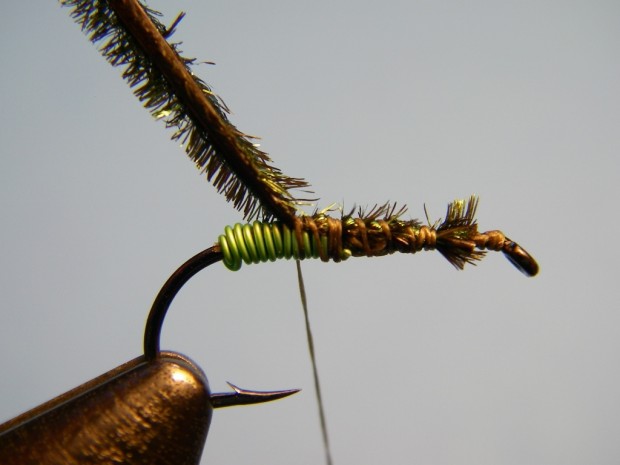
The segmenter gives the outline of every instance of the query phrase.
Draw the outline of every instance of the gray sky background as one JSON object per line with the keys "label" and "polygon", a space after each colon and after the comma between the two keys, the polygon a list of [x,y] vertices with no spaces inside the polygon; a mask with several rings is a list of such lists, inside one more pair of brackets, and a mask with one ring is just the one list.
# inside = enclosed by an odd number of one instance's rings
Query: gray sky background
{"label": "gray sky background", "polygon": [[[262,136],[262,146],[286,174],[308,178],[323,207],[332,203],[372,205],[390,200],[408,204],[410,216],[422,218],[425,203],[433,220],[444,215],[447,202],[476,193],[482,196],[478,216],[481,230],[501,229],[539,259],[541,275],[527,280],[499,254],[491,254],[477,266],[458,273],[438,253],[351,260],[341,264],[303,263],[335,463],[448,465],[617,464],[620,459],[620,308],[617,274],[619,233],[620,5],[617,1],[266,1],[188,1],[150,3],[165,12],[167,24],[180,9],[188,12],[176,36],[186,54],[217,63],[196,70],[233,109],[232,121],[245,132]],[[144,321],[153,299],[168,276],[189,257],[213,243],[224,227],[242,219],[195,170],[164,128],[141,107],[115,69],[109,66],[56,2],[4,2],[1,8],[0,217],[0,311],[0,422],[10,418],[140,354]],[[302,394],[277,403],[215,412],[203,462],[223,464],[321,464],[323,456],[294,263],[283,261],[230,272],[218,264],[194,278],[174,302],[164,327],[162,346],[189,355],[206,371],[214,391],[228,390],[225,380],[252,389],[303,388]]]}

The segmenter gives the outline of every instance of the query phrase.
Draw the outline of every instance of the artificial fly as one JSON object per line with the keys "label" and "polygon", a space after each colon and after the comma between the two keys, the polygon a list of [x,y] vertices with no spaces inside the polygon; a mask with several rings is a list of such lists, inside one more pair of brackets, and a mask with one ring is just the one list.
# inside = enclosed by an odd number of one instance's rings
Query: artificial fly
{"label": "artificial fly", "polygon": [[367,214],[360,210],[356,218],[350,213],[339,218],[330,217],[323,211],[310,216],[297,217],[292,228],[281,222],[255,222],[251,224],[238,224],[226,227],[224,234],[219,237],[218,244],[223,254],[223,262],[228,269],[235,271],[241,268],[242,263],[248,264],[294,258],[299,260],[311,258],[337,262],[353,257],[379,257],[399,252],[412,254],[424,250],[438,250],[456,269],[463,269],[466,263],[474,264],[485,256],[485,250],[501,251],[515,267],[527,276],[535,276],[539,270],[537,262],[526,250],[497,230],[479,233],[475,216],[479,197],[472,196],[467,200],[456,200],[448,205],[445,219],[437,221],[432,225],[423,225],[419,220],[403,220],[404,207],[396,212],[396,205],[387,204],[374,208]]}
{"label": "artificial fly", "polygon": [[[162,15],[138,0],[61,0],[62,4],[71,8],[71,14],[111,65],[123,67],[123,77],[133,89],[134,93],[154,117],[173,129],[172,139],[182,144],[188,156],[220,193],[243,213],[244,222],[260,217],[263,221],[227,226],[215,245],[189,259],[167,281],[153,303],[145,328],[143,358],[122,367],[122,378],[116,370],[104,376],[100,394],[105,397],[111,391],[108,382],[118,378],[122,381],[136,368],[142,373],[159,366],[161,361],[189,366],[188,373],[202,380],[205,376],[182,356],[160,352],[159,341],[163,320],[172,301],[181,287],[199,271],[218,261],[234,272],[243,265],[285,259],[296,259],[309,348],[313,367],[327,463],[332,464],[322,404],[304,289],[299,260],[314,258],[338,263],[351,257],[380,257],[398,252],[414,254],[423,250],[438,250],[456,269],[463,269],[466,264],[475,264],[484,257],[486,251],[501,251],[513,265],[527,276],[535,276],[539,270],[537,262],[526,250],[497,230],[479,232],[475,217],[478,197],[450,202],[444,219],[434,223],[403,219],[406,208],[397,209],[396,204],[377,205],[369,211],[360,210],[332,218],[326,209],[310,215],[298,216],[299,206],[316,199],[299,198],[291,192],[299,188],[306,192],[309,184],[305,180],[284,175],[250,137],[238,129],[228,120],[228,107],[192,70],[195,59],[182,56],[178,43],[168,42],[183,17],[181,12],[168,28],[157,19]],[[233,388],[235,393],[211,394],[207,386],[198,393],[208,406],[205,410],[206,426],[202,434],[205,438],[212,408],[270,400],[288,395],[296,391],[261,393]],[[8,452],[14,443],[6,439],[17,423],[0,426]],[[80,401],[93,385],[88,384],[73,394]],[[38,410],[25,419],[36,430]],[[54,416],[62,404],[62,399],[48,407]],[[75,416],[91,407],[75,403]],[[108,440],[117,442],[113,421]],[[169,462],[158,456],[154,445],[149,457]],[[29,447],[32,441],[20,436],[17,440]],[[66,428],[73,428],[72,419],[65,415]],[[87,429],[92,419],[85,416],[83,429]],[[50,441],[58,436],[48,427]],[[194,458],[199,460],[201,449],[194,449]],[[119,396],[129,389],[122,383]],[[23,455],[17,459],[46,457]],[[155,423],[163,431],[166,422]],[[183,452],[173,456],[188,457]],[[174,451],[174,443],[167,448]],[[127,413],[121,407],[119,414]]]}

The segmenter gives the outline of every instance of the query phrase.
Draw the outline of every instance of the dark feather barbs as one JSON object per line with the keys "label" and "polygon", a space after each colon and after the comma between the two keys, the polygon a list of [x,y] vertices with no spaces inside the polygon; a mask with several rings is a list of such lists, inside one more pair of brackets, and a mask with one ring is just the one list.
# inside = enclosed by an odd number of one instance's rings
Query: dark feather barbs
{"label": "dark feather barbs", "polygon": [[287,177],[271,164],[271,159],[252,142],[251,138],[237,129],[227,118],[228,109],[206,84],[193,73],[190,67],[196,59],[181,56],[177,44],[167,42],[182,18],[181,13],[168,29],[156,18],[162,15],[135,0],[63,0],[62,5],[73,8],[71,15],[82,27],[93,43],[99,44],[101,53],[112,65],[124,67],[123,77],[133,89],[134,93],[155,118],[164,118],[168,127],[177,128],[171,139],[181,142],[190,158],[216,188],[249,220],[259,216],[265,219],[275,218],[292,224],[298,204],[305,204],[309,199],[297,199],[289,190],[309,187],[303,179]]}

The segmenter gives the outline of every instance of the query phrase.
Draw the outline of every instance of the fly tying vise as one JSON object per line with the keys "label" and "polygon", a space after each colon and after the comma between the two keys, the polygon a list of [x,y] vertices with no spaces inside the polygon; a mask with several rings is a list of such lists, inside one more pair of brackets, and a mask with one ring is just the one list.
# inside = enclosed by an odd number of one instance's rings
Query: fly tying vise
{"label": "fly tying vise", "polygon": [[234,392],[211,393],[205,373],[192,361],[183,355],[159,349],[159,340],[164,318],[170,304],[183,285],[200,270],[222,258],[218,251],[209,249],[187,261],[166,282],[155,299],[148,317],[144,337],[144,354],[92,380],[0,425],[0,464],[5,465],[21,465],[27,463],[42,465],[100,465],[111,463],[162,465],[199,465],[210,425],[213,409],[231,406],[261,403],[289,396],[299,390],[287,390],[266,392],[241,389],[229,383]]}
{"label": "fly tying vise", "polygon": [[292,229],[282,222],[265,223],[257,221],[251,224],[227,226],[224,234],[219,237],[218,244],[221,249],[225,266],[234,271],[240,269],[243,263],[248,264],[286,259],[319,258],[323,261],[341,261],[353,256],[379,257],[397,252],[414,253],[424,250],[437,250],[458,269],[462,269],[466,263],[474,264],[485,255],[485,250],[501,251],[513,265],[527,276],[535,276],[539,270],[537,262],[526,250],[497,230],[478,233],[475,217],[478,201],[477,196],[471,196],[468,201],[457,200],[449,204],[445,220],[426,227],[416,220],[401,220],[405,208],[396,211],[395,205],[385,205],[372,209],[366,216],[362,210],[356,218],[349,214],[337,219],[320,212],[310,216],[298,217]]}

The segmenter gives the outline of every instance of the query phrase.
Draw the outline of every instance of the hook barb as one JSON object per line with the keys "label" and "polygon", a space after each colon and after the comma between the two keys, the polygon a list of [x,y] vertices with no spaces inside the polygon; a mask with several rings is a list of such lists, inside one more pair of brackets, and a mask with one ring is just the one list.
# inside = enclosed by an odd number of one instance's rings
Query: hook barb
{"label": "hook barb", "polygon": [[229,382],[228,383],[234,392],[226,393],[217,393],[211,394],[210,399],[213,409],[218,408],[242,405],[247,405],[273,401],[290,396],[300,391],[300,389],[295,389],[276,391],[255,391],[242,389]]}

